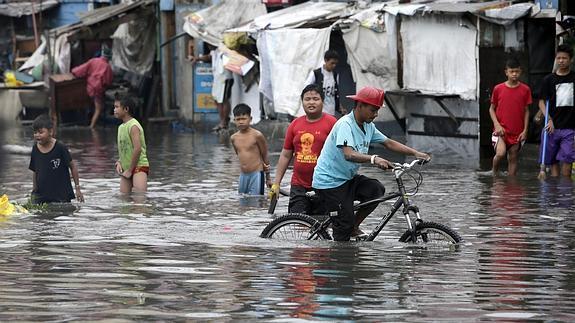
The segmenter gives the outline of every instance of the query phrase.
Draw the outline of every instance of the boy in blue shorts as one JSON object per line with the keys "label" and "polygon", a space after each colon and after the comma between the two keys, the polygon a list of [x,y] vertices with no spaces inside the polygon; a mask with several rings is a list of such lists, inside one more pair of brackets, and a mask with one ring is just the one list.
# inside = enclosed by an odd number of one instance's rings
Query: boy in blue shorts
{"label": "boy in blue shorts", "polygon": [[270,173],[267,144],[267,141],[261,132],[251,127],[251,108],[245,104],[239,104],[233,109],[234,121],[238,131],[231,136],[231,142],[239,159],[241,172],[239,179],[239,184],[238,191],[241,194],[258,195],[264,195],[264,183],[270,188],[272,184]]}
{"label": "boy in blue shorts", "polygon": [[570,68],[573,52],[572,48],[567,45],[560,45],[557,49],[555,58],[557,69],[554,73],[547,75],[543,80],[539,104],[539,108],[545,117],[546,107],[546,100],[549,104],[549,111],[548,122],[544,129],[541,142],[543,142],[543,137],[547,131],[547,142],[544,153],[544,161],[547,166],[550,166],[551,176],[556,177],[560,175],[567,177],[571,177],[572,164],[575,160],[574,138],[575,134],[575,74]]}

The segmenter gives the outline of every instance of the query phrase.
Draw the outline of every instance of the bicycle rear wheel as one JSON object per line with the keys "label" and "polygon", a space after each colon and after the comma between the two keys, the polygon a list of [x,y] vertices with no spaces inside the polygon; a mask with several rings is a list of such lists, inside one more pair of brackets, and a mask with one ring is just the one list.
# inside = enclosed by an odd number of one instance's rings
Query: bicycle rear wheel
{"label": "bicycle rear wheel", "polygon": [[[321,223],[308,215],[295,213],[280,216],[269,223],[264,229],[260,235],[263,238],[269,238],[281,240],[308,240],[310,234],[314,231],[313,228],[318,228]],[[324,230],[320,230],[311,240],[330,240],[331,238],[329,234]]]}
{"label": "bicycle rear wheel", "polygon": [[412,231],[408,230],[403,234],[399,240],[400,242],[411,243],[418,243],[424,245],[435,245],[439,246],[444,245],[453,245],[462,241],[462,239],[457,232],[445,225],[433,222],[421,222],[416,227],[415,235],[413,235]]}

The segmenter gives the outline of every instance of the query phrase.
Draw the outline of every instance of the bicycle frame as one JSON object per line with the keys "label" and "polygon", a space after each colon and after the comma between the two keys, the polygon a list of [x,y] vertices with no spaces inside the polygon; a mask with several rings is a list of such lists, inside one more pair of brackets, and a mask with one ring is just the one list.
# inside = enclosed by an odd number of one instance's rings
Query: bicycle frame
{"label": "bicycle frame", "polygon": [[[416,217],[416,221],[422,221],[419,211],[419,208],[411,203],[409,199],[409,195],[406,191],[403,181],[401,177],[406,171],[401,165],[393,169],[394,174],[397,185],[399,191],[387,194],[378,198],[360,203],[354,206],[354,212],[355,212],[364,207],[373,205],[397,198],[389,211],[381,219],[374,229],[369,234],[365,241],[373,241],[397,211],[403,206],[403,213],[409,230],[414,232],[411,218],[409,214],[410,211],[415,213]],[[337,214],[337,212],[330,212],[330,217],[326,220],[320,223],[319,227],[314,228],[307,240],[313,240],[318,232],[326,229],[332,221],[332,214]]]}

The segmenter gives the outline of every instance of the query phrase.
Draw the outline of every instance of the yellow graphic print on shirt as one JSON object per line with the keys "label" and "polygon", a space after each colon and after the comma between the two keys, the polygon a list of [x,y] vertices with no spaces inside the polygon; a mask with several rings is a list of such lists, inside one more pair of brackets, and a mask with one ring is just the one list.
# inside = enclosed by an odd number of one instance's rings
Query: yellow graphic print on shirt
{"label": "yellow graphic print on shirt", "polygon": [[313,152],[312,149],[315,138],[313,134],[305,132],[301,135],[300,140],[301,147],[301,151],[296,153],[296,161],[302,163],[310,163],[317,164],[318,155]]}

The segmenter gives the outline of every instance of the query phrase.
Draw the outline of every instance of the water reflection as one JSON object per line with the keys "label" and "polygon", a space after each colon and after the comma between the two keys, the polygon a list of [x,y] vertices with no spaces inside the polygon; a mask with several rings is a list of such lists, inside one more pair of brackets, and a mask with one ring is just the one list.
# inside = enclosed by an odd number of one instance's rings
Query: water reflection
{"label": "water reflection", "polygon": [[[238,162],[227,135],[186,131],[174,133],[171,129],[153,125],[146,129],[152,173],[147,194],[121,195],[113,167],[116,156],[115,129],[62,129],[58,137],[69,145],[79,166],[86,203],[58,206],[26,216],[15,216],[0,220],[0,321],[94,321],[98,320],[193,321],[252,321],[256,319],[283,321],[308,320],[341,321],[401,321],[418,322],[441,321],[574,321],[575,268],[572,182],[549,178],[541,183],[528,165],[536,165],[536,158],[524,160],[517,178],[495,177],[476,171],[474,167],[439,159],[423,169],[425,180],[419,194],[413,198],[427,220],[448,224],[464,237],[466,243],[457,251],[411,248],[396,241],[406,227],[401,217],[393,218],[375,242],[341,244],[323,241],[279,243],[257,237],[269,219],[266,197],[244,197],[237,194]],[[6,155],[0,178],[0,191],[6,191],[13,200],[24,202],[31,189],[27,155]],[[11,144],[31,145],[30,129],[25,128],[5,129]],[[391,174],[367,167],[361,170],[368,176],[380,178],[390,190],[394,185]],[[277,159],[282,141],[272,137],[272,159]],[[287,198],[281,198],[277,210],[286,210]],[[386,204],[379,207],[377,213],[386,212],[390,207]],[[366,219],[366,226],[374,225],[376,216]],[[528,159],[530,146],[523,155]]]}
{"label": "water reflection", "polygon": [[539,192],[540,190],[540,195],[541,207],[544,209],[549,209],[558,208],[571,209],[573,206],[573,181],[562,177],[557,178],[549,178],[541,182]]}

